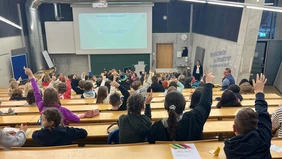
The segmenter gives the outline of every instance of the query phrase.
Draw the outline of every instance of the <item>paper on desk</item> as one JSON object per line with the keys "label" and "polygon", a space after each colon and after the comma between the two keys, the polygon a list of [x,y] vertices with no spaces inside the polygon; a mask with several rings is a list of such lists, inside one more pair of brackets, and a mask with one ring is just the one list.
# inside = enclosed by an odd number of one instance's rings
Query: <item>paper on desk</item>
{"label": "paper on desk", "polygon": [[271,145],[270,149],[274,151],[279,153],[282,152],[282,148],[276,145]]}
{"label": "paper on desk", "polygon": [[189,158],[194,159],[201,159],[201,158],[194,144],[170,144],[170,148],[174,159],[185,159]]}

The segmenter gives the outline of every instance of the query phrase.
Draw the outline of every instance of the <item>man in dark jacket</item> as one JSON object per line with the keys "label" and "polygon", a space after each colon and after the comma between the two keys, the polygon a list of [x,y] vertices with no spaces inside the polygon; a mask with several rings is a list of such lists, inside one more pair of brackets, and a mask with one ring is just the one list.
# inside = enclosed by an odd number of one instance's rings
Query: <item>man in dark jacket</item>
{"label": "man in dark jacket", "polygon": [[258,76],[257,74],[257,80],[255,83],[253,79],[253,81],[256,94],[255,108],[256,112],[250,108],[245,108],[240,110],[236,115],[233,127],[233,131],[235,132],[236,136],[229,139],[225,141],[225,145],[224,150],[227,158],[248,159],[271,159],[270,149],[271,143],[272,133],[271,126],[271,120],[269,114],[267,110],[268,106],[265,100],[263,91],[266,80],[264,75]]}

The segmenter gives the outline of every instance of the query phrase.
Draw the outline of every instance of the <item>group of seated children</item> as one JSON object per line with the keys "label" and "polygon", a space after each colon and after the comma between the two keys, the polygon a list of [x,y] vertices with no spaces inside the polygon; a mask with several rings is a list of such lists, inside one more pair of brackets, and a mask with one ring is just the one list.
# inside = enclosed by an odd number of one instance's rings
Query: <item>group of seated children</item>
{"label": "group of seated children", "polygon": [[[203,139],[203,127],[209,116],[211,110],[213,82],[215,78],[211,73],[206,73],[202,81],[203,85],[198,87],[191,96],[190,111],[185,112],[186,104],[185,98],[181,92],[185,86],[177,77],[170,76],[169,79],[157,76],[152,70],[148,76],[142,72],[140,74],[144,75],[142,81],[136,77],[136,73],[124,74],[120,74],[119,79],[116,70],[109,73],[105,71],[101,81],[95,79],[95,83],[91,80],[78,79],[75,75],[65,78],[65,82],[71,79],[70,84],[73,90],[84,97],[88,97],[97,98],[97,103],[108,103],[112,105],[112,110],[127,110],[127,114],[119,116],[118,123],[118,144],[145,142],[154,143],[158,141],[184,141],[199,140]],[[242,157],[253,158],[259,156],[258,158],[271,158],[269,149],[272,136],[271,120],[267,111],[268,106],[264,98],[263,90],[266,80],[264,75],[259,75],[253,83],[256,96],[255,106],[256,112],[249,108],[242,109],[237,113],[234,121],[233,130],[236,136],[226,140],[224,150],[226,154],[227,158],[238,158]],[[65,145],[70,144],[75,140],[87,137],[87,132],[82,129],[77,129],[64,126],[74,122],[80,122],[80,117],[61,105],[59,92],[56,86],[46,88],[42,98],[42,94],[31,70],[25,67],[25,72],[29,77],[35,100],[37,106],[42,115],[42,129],[33,133],[32,138],[43,146]],[[151,109],[150,104],[153,97],[153,92],[166,92],[164,107],[168,114],[168,118],[153,122],[151,120]],[[223,93],[217,106],[218,108],[228,106],[241,106],[240,102],[242,99],[240,93],[240,87],[236,85],[231,85]],[[19,140],[18,136],[22,136],[18,143],[0,142],[0,146],[8,148],[14,146],[22,146],[25,140],[25,133],[26,127],[21,126],[20,131],[15,134],[11,134],[3,138],[11,138],[15,137]],[[127,89],[123,87],[121,83],[124,76],[130,76],[131,87],[135,90],[130,94]],[[273,118],[275,128],[281,130],[281,109]],[[119,88],[123,97],[114,90]],[[164,83],[169,81],[168,87],[163,87]],[[141,114],[142,109],[145,109],[145,115]],[[186,77],[180,77],[183,82]],[[106,82],[106,78],[113,80]],[[29,103],[34,103],[34,101],[29,101]],[[108,82],[109,86],[104,85]],[[96,88],[92,87],[96,84]]]}

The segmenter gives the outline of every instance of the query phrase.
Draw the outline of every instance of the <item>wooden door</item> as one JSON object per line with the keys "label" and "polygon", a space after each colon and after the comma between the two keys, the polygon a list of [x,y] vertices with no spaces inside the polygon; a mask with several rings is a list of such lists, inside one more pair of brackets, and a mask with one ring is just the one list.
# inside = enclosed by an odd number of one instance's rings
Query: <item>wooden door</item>
{"label": "wooden door", "polygon": [[173,44],[169,43],[171,44],[157,44],[156,57],[157,64],[156,65],[157,67],[155,68],[172,68],[173,66]]}

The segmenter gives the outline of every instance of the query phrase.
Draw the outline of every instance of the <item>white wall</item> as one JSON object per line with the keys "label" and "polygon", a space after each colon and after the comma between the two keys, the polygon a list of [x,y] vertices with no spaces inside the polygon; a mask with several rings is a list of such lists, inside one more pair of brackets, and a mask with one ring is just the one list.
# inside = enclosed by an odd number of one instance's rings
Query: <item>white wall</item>
{"label": "white wall", "polygon": [[[226,40],[208,36],[197,34],[193,34],[192,60],[193,59],[195,59],[196,48],[197,46],[201,47],[205,49],[205,56],[203,66],[205,71],[211,71],[217,77],[215,83],[221,83],[221,79],[223,75],[224,68],[228,67],[231,68],[233,76],[237,77],[241,59],[237,57],[237,56],[242,49],[242,46],[234,42]],[[214,53],[218,52],[219,54],[215,57]],[[226,59],[226,61],[221,61],[222,57]],[[222,54],[219,53],[222,52]],[[194,60],[191,61],[194,62]]]}
{"label": "white wall", "polygon": [[[175,68],[180,65],[186,65],[187,63],[185,60],[185,58],[179,58],[177,57],[177,53],[178,51],[182,51],[182,47],[188,47],[189,45],[189,33],[153,33],[153,52],[154,54],[152,55],[154,60],[155,60],[155,63],[153,67],[156,67],[156,48],[158,43],[173,43],[173,68]],[[181,39],[181,35],[184,35],[182,34],[187,34],[188,38],[186,41],[184,41]],[[190,57],[190,53],[188,53],[189,55]]]}
{"label": "white wall", "polygon": [[9,79],[13,77],[12,73],[11,64],[11,59],[10,61],[11,54],[11,50],[24,47],[23,46],[22,43],[21,36],[13,36],[15,37],[0,38],[0,65],[1,63],[0,72],[0,76],[1,78],[0,83],[0,87],[3,88],[8,88],[9,86]]}
{"label": "white wall", "polygon": [[[257,40],[257,36],[261,20],[262,11],[258,10],[247,9],[243,9],[242,17],[240,27],[238,38],[237,42],[230,41],[203,35],[195,34],[193,33],[192,37],[193,41],[192,42],[192,62],[194,62],[196,50],[196,47],[199,46],[205,49],[205,57],[203,66],[205,70],[210,71],[217,77],[215,83],[221,84],[224,70],[227,67],[231,68],[232,74],[235,78],[235,82],[238,83],[244,78],[249,79],[252,65],[252,60],[254,56],[255,49]],[[263,5],[263,1],[250,0],[246,0],[246,3],[251,3]],[[215,53],[218,53],[224,51],[224,54],[218,54],[215,56],[211,56]]]}

